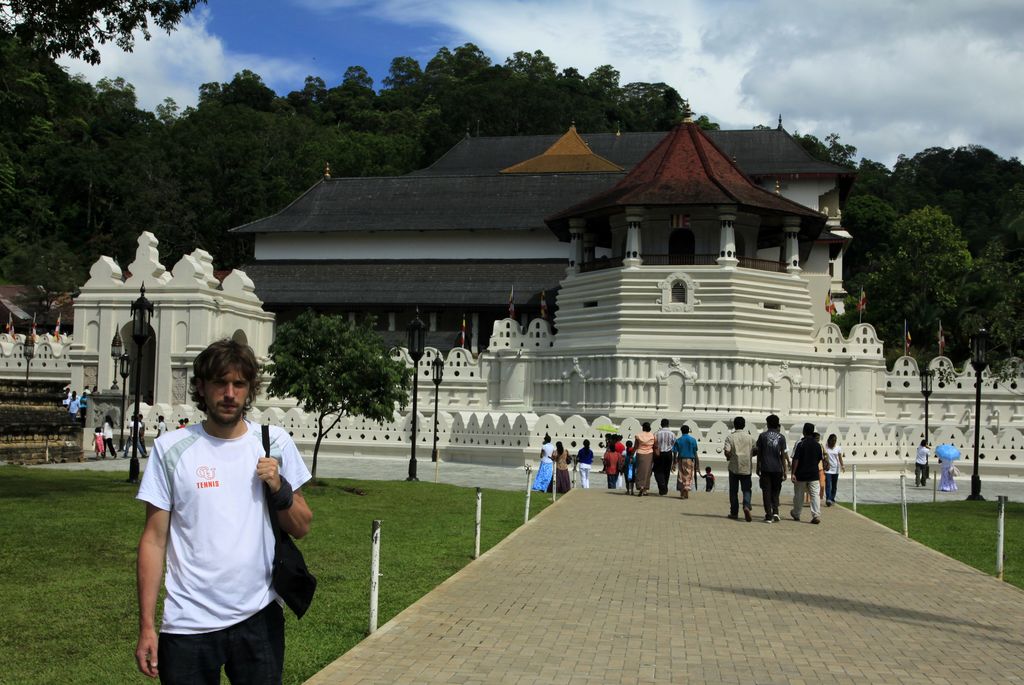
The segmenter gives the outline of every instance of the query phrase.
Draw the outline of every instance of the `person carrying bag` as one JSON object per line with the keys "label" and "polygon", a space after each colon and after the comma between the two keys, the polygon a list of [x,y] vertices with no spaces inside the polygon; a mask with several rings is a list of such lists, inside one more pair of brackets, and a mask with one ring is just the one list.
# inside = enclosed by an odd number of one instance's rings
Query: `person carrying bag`
{"label": "person carrying bag", "polygon": [[[264,493],[276,542],[274,559],[272,569],[272,587],[300,620],[306,612],[312,601],[317,585],[316,577],[309,571],[302,554],[291,537],[280,528],[274,502],[288,501],[287,505],[279,508],[288,508],[292,495],[292,490],[287,481],[283,481],[281,489],[276,495],[272,494],[268,485],[264,482]],[[261,427],[264,452],[267,458],[275,458],[280,462],[280,458],[271,456],[270,447],[269,426],[264,423]]]}

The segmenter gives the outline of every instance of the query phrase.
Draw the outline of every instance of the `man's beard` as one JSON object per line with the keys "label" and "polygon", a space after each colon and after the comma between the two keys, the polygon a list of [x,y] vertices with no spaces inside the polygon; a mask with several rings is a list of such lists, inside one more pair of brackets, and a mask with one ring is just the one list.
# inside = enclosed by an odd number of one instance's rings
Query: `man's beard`
{"label": "man's beard", "polygon": [[244,413],[245,409],[244,405],[238,405],[233,413],[226,419],[220,412],[215,409],[207,413],[207,419],[220,426],[231,426],[237,424],[241,419]]}

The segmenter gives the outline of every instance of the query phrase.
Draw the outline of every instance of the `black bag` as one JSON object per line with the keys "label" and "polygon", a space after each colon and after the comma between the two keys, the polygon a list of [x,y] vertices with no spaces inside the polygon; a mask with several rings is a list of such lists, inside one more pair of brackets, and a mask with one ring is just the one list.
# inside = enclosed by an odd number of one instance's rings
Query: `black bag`
{"label": "black bag", "polygon": [[[272,587],[298,618],[302,618],[311,604],[317,585],[317,579],[310,572],[300,551],[290,536],[279,527],[278,512],[271,507],[271,495],[268,484],[264,483],[265,497],[276,542],[271,581]],[[262,425],[262,439],[265,456],[270,458],[269,425]]]}

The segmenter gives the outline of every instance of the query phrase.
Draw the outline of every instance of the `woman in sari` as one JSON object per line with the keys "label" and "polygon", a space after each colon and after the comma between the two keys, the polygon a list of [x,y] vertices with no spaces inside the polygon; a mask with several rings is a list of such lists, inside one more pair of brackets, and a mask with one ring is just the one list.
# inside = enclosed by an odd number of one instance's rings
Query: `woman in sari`
{"label": "woman in sari", "polygon": [[649,490],[654,456],[655,436],[651,431],[651,426],[649,422],[643,422],[641,431],[635,435],[634,445],[636,449],[637,461],[636,487],[638,496],[646,496]]}
{"label": "woman in sari", "polygon": [[541,450],[540,465],[531,490],[542,492],[546,492],[549,488],[552,480],[553,470],[553,464],[552,455],[554,448],[551,444],[551,437],[545,434]]}
{"label": "woman in sari", "polygon": [[571,484],[569,470],[569,454],[564,448],[562,442],[557,442],[554,450],[555,474],[555,484],[558,494],[567,493],[571,488]]}
{"label": "woman in sari", "polygon": [[940,478],[939,489],[944,492],[956,492],[958,489],[955,478],[960,473],[951,459],[941,459],[941,474]]}

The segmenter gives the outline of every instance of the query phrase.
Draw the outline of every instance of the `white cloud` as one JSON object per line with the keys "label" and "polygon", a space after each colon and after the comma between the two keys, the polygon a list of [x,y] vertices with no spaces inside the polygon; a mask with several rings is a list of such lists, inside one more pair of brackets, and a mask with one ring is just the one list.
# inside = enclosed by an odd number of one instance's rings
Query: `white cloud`
{"label": "white cloud", "polygon": [[[450,48],[470,40],[499,63],[517,50],[541,50],[561,67],[575,67],[585,74],[605,63],[619,69],[623,81],[665,81],[687,97],[698,113],[706,113],[728,129],[773,123],[780,112],[787,129],[820,136],[836,131],[862,155],[891,164],[899,153],[912,154],[928,147],[980,143],[1005,156],[1024,156],[1019,114],[1024,108],[1024,90],[1018,84],[1024,65],[1024,4],[1017,0],[860,0],[854,3],[824,0],[663,0],[427,0],[290,0],[291,5],[356,24],[366,15],[391,24],[423,28],[424,45],[394,47],[394,55],[431,52],[442,39]],[[207,27],[208,10],[189,16],[172,35],[154,32],[152,42],[138,41],[135,54],[127,55],[106,45],[98,68],[72,61],[62,62],[91,80],[121,75],[135,85],[142,105],[151,108],[169,94],[183,106],[195,102],[199,83],[228,80],[243,67],[259,73],[271,87],[295,88],[317,67],[262,55],[233,53]]]}
{"label": "white cloud", "polygon": [[140,107],[152,109],[167,97],[172,97],[181,108],[197,103],[199,85],[212,81],[226,82],[243,69],[248,69],[262,76],[266,84],[283,83],[301,84],[305,75],[312,72],[308,66],[267,56],[232,52],[226,48],[222,40],[208,31],[209,10],[201,10],[187,16],[171,35],[159,30],[151,31],[152,39],[147,41],[137,34],[133,53],[126,53],[110,43],[100,48],[101,64],[90,65],[80,60],[63,58],[58,61],[73,74],[80,73],[89,81],[94,83],[102,78],[122,77],[134,86]]}
{"label": "white cloud", "polygon": [[[771,122],[782,112],[787,129],[823,136],[835,131],[867,157],[891,164],[899,153],[913,154],[929,146],[953,146],[969,142],[989,146],[1002,156],[1024,156],[1024,139],[1019,132],[1019,112],[1024,111],[1024,91],[1018,83],[1024,68],[1024,4],[1016,0],[937,0],[896,3],[886,0],[841,3],[830,0],[634,0],[630,2],[559,0],[391,0],[333,0],[351,12],[354,7],[398,23],[443,25],[463,40],[475,42],[498,62],[517,50],[541,50],[562,67],[573,66],[585,73],[606,62],[618,68],[624,81],[666,81],[690,99],[694,108],[731,128]],[[332,0],[319,0],[318,5],[330,8]]]}

